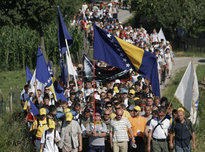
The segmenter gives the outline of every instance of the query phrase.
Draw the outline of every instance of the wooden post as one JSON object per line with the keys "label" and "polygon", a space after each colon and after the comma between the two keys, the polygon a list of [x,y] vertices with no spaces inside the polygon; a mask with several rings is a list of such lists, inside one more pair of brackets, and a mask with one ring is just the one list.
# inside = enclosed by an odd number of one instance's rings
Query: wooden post
{"label": "wooden post", "polygon": [[12,87],[10,87],[10,111],[12,114],[13,110],[12,103],[13,105],[12,96]]}

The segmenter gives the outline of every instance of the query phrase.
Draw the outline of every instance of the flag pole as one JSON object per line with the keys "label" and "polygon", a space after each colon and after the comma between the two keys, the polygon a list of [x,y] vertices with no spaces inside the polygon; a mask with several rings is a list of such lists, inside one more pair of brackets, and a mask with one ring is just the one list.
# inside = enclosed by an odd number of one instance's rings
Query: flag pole
{"label": "flag pole", "polygon": [[94,131],[95,129],[95,60],[93,60],[93,105],[94,119]]}
{"label": "flag pole", "polygon": [[[71,57],[68,45],[67,39],[65,39],[67,49],[68,55],[71,61],[72,64],[72,62]],[[78,88],[77,83],[76,77],[77,76],[73,75],[74,76],[74,80],[75,82],[76,88]]]}

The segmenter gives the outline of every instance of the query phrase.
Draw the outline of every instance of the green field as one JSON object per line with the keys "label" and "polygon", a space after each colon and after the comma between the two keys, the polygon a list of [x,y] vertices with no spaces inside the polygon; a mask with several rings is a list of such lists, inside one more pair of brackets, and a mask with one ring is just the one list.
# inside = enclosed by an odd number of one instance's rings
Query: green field
{"label": "green field", "polygon": [[[196,134],[196,138],[197,148],[195,151],[196,152],[201,152],[205,151],[205,132],[204,128],[205,124],[205,116],[204,118],[205,112],[205,102],[204,104],[205,98],[205,90],[200,90],[199,106],[198,117],[200,119],[200,123],[197,125],[195,125]],[[168,101],[172,101],[173,107],[176,108],[180,107],[181,105],[174,97],[173,99],[174,94],[179,83],[185,71],[185,68],[182,68],[180,72],[179,71],[173,79],[172,77],[171,83],[168,84],[166,88],[162,93],[162,95],[167,97],[170,100]],[[198,81],[199,83],[205,76],[205,65],[198,65],[197,69],[197,73]]]}

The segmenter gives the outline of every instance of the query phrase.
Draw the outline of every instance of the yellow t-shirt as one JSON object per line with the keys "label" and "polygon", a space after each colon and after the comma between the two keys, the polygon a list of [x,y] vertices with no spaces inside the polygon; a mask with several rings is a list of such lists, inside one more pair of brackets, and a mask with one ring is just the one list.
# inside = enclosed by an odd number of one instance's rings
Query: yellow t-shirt
{"label": "yellow t-shirt", "polygon": [[[42,135],[44,131],[48,129],[47,121],[46,117],[44,120],[39,120],[39,125],[37,129],[36,137],[41,138]],[[30,127],[30,131],[36,130],[35,129],[37,126],[37,120],[35,120],[31,128]]]}
{"label": "yellow t-shirt", "polygon": [[133,134],[135,137],[138,136],[139,136],[143,137],[144,135],[145,130],[147,121],[146,118],[142,117],[143,116],[140,116],[136,117],[130,117],[129,120],[131,124],[132,128]]}
{"label": "yellow t-shirt", "polygon": [[[129,112],[125,110],[123,110],[124,112],[123,113],[123,117],[125,117],[129,119],[131,116]],[[113,112],[110,116],[111,119],[114,119],[116,116],[115,112],[114,114]]]}

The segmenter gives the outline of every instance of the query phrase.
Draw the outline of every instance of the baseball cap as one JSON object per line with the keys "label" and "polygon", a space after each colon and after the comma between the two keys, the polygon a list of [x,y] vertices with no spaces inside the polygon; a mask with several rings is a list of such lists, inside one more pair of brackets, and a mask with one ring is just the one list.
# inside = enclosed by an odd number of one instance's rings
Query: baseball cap
{"label": "baseball cap", "polygon": [[118,80],[117,78],[115,81],[115,84],[119,84],[120,82],[119,78]]}
{"label": "baseball cap", "polygon": [[65,114],[65,120],[68,121],[72,121],[73,116],[72,113],[69,112]]}
{"label": "baseball cap", "polygon": [[81,85],[83,82],[82,81],[78,81],[77,84]]}
{"label": "baseball cap", "polygon": [[136,100],[141,99],[139,97],[135,97],[134,100]]}
{"label": "baseball cap", "polygon": [[134,109],[134,110],[141,111],[141,108],[139,106],[135,106]]}
{"label": "baseball cap", "polygon": [[130,89],[129,93],[131,94],[135,94],[135,90],[134,89]]}
{"label": "baseball cap", "polygon": [[184,109],[181,107],[176,110],[178,111],[183,111],[184,113]]}
{"label": "baseball cap", "polygon": [[41,108],[39,112],[40,115],[46,115],[46,109],[45,108]]}
{"label": "baseball cap", "polygon": [[114,88],[114,92],[117,93],[119,93],[118,87],[116,85]]}
{"label": "baseball cap", "polygon": [[69,108],[65,108],[64,111],[64,113],[66,113],[70,112],[70,109]]}
{"label": "baseball cap", "polygon": [[122,94],[127,94],[128,92],[128,90],[124,88],[122,88],[120,92]]}

